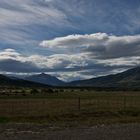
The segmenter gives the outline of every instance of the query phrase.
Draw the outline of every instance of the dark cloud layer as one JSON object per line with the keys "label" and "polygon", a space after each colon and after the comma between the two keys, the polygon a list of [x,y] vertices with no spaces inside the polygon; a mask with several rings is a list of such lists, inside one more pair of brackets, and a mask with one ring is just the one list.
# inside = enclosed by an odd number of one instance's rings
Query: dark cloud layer
{"label": "dark cloud layer", "polygon": [[4,60],[0,60],[0,71],[10,72],[13,73],[11,72],[15,73],[19,73],[18,72],[22,73],[39,72],[42,70],[39,68],[34,64],[30,62],[22,62],[15,60],[10,59],[6,59]]}
{"label": "dark cloud layer", "polygon": [[[117,55],[112,57],[112,59],[109,57],[104,57],[105,55],[98,57],[99,50],[93,52],[93,50],[87,52],[87,50],[85,51],[78,51],[76,54],[75,50],[73,53],[69,51],[66,54],[65,50],[66,48],[62,51],[63,46],[60,49],[62,53],[48,56],[40,55],[31,55],[29,56],[23,55],[12,49],[7,49],[0,52],[0,69],[2,72],[21,73],[34,73],[45,72],[50,73],[54,75],[57,75],[59,78],[67,81],[68,80],[84,79],[104,75],[115,73],[134,67],[139,65],[140,61],[140,56],[133,56],[131,52],[130,51],[129,57],[124,55],[124,57],[117,57]],[[67,47],[71,47],[69,43]],[[55,47],[53,48],[48,48],[51,49],[55,49]],[[123,46],[121,50],[124,50]],[[102,55],[102,51],[101,49],[101,53]]]}

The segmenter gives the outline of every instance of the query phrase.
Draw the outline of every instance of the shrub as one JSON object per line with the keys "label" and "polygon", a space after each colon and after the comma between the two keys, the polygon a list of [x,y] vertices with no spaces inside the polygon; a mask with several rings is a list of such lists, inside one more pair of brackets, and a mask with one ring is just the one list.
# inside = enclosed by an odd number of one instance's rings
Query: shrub
{"label": "shrub", "polygon": [[32,94],[36,94],[40,92],[36,89],[31,89],[30,93]]}

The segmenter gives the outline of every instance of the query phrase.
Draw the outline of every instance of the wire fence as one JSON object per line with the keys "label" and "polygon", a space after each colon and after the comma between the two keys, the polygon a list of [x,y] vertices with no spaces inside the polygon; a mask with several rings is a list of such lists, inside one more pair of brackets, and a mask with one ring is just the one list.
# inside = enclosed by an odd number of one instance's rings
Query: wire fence
{"label": "wire fence", "polygon": [[86,113],[105,111],[122,111],[120,110],[127,111],[135,111],[140,112],[140,96],[96,96],[91,98],[87,97],[66,98],[60,98],[32,99],[0,99],[0,116],[25,116],[23,117],[32,116],[46,116],[55,114],[58,115],[65,114],[69,114],[77,112],[88,112]]}

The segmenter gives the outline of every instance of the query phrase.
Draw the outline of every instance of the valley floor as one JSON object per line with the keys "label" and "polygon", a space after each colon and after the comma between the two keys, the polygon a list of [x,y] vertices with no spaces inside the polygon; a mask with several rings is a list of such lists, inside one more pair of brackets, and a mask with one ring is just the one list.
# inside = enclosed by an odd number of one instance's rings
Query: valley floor
{"label": "valley floor", "polygon": [[139,140],[140,138],[140,91],[97,91],[85,89],[55,89],[55,92],[51,93],[46,92],[42,92],[42,89],[38,89],[38,93],[35,89],[24,89],[24,95],[22,89],[9,89],[11,88],[1,90],[0,101],[0,140]]}

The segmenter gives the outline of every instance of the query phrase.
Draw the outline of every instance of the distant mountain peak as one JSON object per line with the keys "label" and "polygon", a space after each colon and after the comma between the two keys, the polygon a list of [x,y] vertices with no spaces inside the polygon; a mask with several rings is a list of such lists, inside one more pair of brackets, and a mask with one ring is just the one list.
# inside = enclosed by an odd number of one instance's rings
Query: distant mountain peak
{"label": "distant mountain peak", "polygon": [[40,74],[33,75],[23,78],[29,81],[37,82],[40,83],[48,85],[59,86],[65,83],[54,76],[44,73],[42,73]]}
{"label": "distant mountain peak", "polygon": [[[51,76],[51,75],[49,75],[43,72],[44,73],[36,74],[36,75],[34,75],[34,76],[42,76],[42,77]],[[33,76],[33,75],[32,76]]]}
{"label": "distant mountain peak", "polygon": [[47,75],[47,74],[43,72],[39,75]]}

